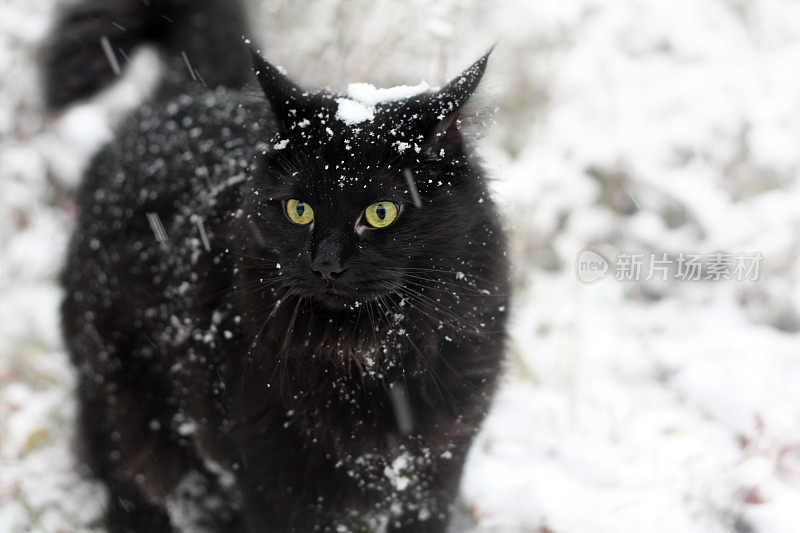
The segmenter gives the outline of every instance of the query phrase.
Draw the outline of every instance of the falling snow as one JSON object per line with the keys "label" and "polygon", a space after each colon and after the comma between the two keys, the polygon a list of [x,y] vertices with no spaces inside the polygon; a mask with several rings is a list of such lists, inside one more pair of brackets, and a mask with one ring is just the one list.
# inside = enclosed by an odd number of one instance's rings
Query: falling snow
{"label": "falling snow", "polygon": [[[583,0],[557,3],[513,1],[467,10],[445,1],[415,7],[415,14],[393,5],[375,5],[361,41],[332,44],[328,37],[338,3],[316,6],[305,20],[286,3],[272,16],[295,20],[294,24],[269,24],[270,38],[285,56],[319,68],[324,51],[352,50],[342,63],[356,77],[392,82],[418,79],[426,64],[434,74],[440,47],[447,52],[447,70],[472,60],[486,45],[499,40],[486,81],[501,107],[494,132],[484,142],[484,153],[498,179],[494,189],[505,205],[517,268],[509,372],[469,458],[462,488],[464,531],[642,532],[795,532],[800,498],[800,363],[797,356],[800,273],[797,268],[800,147],[800,14],[793,4],[776,1],[650,0],[636,4]],[[57,310],[62,294],[56,282],[74,213],[70,200],[86,162],[152,80],[157,59],[145,50],[133,58],[119,85],[91,103],[78,105],[60,117],[43,117],[38,97],[35,50],[55,3],[49,0],[12,0],[0,7],[5,24],[0,35],[0,346],[0,531],[97,531],[103,489],[82,478],[69,447],[75,413],[72,371],[60,340]],[[755,284],[627,284],[606,280],[587,287],[574,276],[576,254],[591,244],[607,251],[760,250],[765,256],[763,280]],[[355,125],[369,119],[377,98],[348,89],[343,119]],[[376,477],[410,490],[410,464],[375,465]],[[198,252],[216,243],[198,220],[195,233]],[[143,221],[167,243],[167,220]],[[375,49],[382,34],[398,36],[402,45]],[[229,480],[226,468],[209,464],[208,470]],[[355,19],[367,8],[341,7]],[[360,65],[387,64],[366,75]],[[127,59],[105,51],[124,68]]]}

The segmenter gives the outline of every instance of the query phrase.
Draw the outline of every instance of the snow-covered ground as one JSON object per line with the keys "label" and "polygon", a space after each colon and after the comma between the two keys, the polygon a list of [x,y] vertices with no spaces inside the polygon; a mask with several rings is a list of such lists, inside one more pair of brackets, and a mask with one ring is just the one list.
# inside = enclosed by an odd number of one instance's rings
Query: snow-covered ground
{"label": "snow-covered ground", "polygon": [[[800,4],[790,0],[586,0],[387,2],[360,1],[305,3],[266,1],[252,7],[268,56],[304,82],[343,87],[352,80],[380,85],[441,83],[498,41],[485,82],[487,104],[499,106],[495,126],[481,143],[507,218],[514,251],[516,294],[508,373],[492,413],[474,447],[462,487],[464,503],[481,531],[598,532],[800,532],[800,31]],[[140,53],[118,87],[57,117],[42,113],[36,67],[36,47],[52,18],[55,0],[6,0],[0,4],[0,531],[80,531],[97,529],[103,492],[82,477],[70,454],[73,374],[60,341],[57,312],[60,290],[55,281],[74,214],[71,197],[86,159],[152,82],[158,66],[153,54]],[[702,277],[712,276],[716,253],[760,255],[758,281],[646,281],[617,281],[618,254],[665,254],[675,267],[682,254],[702,254]],[[612,261],[605,279],[586,285],[577,276],[577,256],[588,247]]]}

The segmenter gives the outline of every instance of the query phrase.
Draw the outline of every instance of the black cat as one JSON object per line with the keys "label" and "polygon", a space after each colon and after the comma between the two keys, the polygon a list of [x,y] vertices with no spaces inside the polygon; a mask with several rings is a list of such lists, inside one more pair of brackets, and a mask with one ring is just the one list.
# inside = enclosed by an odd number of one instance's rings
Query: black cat
{"label": "black cat", "polygon": [[79,193],[80,213],[62,279],[67,293],[62,308],[65,339],[79,374],[80,429],[84,460],[109,489],[107,527],[114,531],[162,531],[203,527],[227,531],[444,531],[469,446],[486,413],[503,360],[508,286],[505,240],[480,166],[460,131],[465,105],[484,74],[488,53],[441,90],[370,92],[359,97],[304,91],[254,52],[254,70],[242,39],[246,19],[238,3],[207,0],[91,0],[64,12],[46,49],[47,97],[55,109],[94,92],[112,79],[125,55],[142,42],[156,43],[165,55],[169,71],[152,101],[135,112],[91,162]]}

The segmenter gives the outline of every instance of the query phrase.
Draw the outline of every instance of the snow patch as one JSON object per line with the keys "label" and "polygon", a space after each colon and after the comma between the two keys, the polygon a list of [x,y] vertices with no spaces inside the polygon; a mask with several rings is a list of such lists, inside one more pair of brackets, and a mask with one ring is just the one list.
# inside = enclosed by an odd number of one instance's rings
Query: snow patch
{"label": "snow patch", "polygon": [[342,121],[346,124],[351,125],[373,120],[375,109],[360,102],[346,98],[337,98],[338,108],[336,114],[336,118]]}
{"label": "snow patch", "polygon": [[424,80],[415,86],[403,85],[387,88],[377,88],[373,85],[368,83],[352,83],[348,85],[347,94],[351,99],[369,106],[373,107],[380,103],[390,102],[409,98],[417,95],[430,89],[429,84]]}
{"label": "snow patch", "polygon": [[347,98],[340,98],[336,99],[338,106],[336,118],[349,125],[374,120],[375,108],[378,104],[409,98],[429,89],[427,82],[423,81],[419,84],[414,86],[404,85],[387,88],[378,88],[368,83],[352,83],[348,85]]}

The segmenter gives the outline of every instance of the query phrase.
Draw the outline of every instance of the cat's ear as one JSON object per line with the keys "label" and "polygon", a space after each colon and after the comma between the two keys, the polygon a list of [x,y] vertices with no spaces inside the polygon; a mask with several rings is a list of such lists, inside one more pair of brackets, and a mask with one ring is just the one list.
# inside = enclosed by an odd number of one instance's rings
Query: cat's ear
{"label": "cat's ear", "polygon": [[286,130],[301,105],[303,90],[285,75],[275,66],[265,60],[255,48],[250,48],[255,73],[275,115],[281,129]]}
{"label": "cat's ear", "polygon": [[485,72],[489,57],[493,49],[492,47],[481,57],[439,91],[434,98],[432,111],[435,117],[435,124],[428,136],[424,148],[426,155],[433,156],[441,156],[451,151],[461,141],[461,134],[459,128],[461,120],[464,116],[464,106],[476,90]]}

